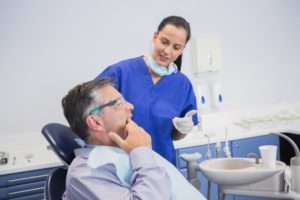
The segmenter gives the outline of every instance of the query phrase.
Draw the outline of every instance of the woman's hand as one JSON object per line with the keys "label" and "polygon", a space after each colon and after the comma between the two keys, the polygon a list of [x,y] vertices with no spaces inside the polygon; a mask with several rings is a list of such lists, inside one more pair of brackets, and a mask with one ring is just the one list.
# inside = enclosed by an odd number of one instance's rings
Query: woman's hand
{"label": "woman's hand", "polygon": [[194,126],[193,119],[192,121],[192,116],[198,112],[196,110],[192,110],[188,112],[187,112],[183,118],[179,118],[177,117],[173,118],[173,124],[178,131],[183,134],[186,134],[192,131]]}

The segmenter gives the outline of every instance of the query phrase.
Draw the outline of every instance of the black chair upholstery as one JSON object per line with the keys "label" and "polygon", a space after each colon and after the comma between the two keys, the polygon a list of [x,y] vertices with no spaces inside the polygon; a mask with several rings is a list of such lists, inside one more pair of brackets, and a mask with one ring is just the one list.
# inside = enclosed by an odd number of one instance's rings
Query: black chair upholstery
{"label": "black chair upholstery", "polygon": [[74,139],[79,137],[68,127],[62,124],[56,123],[49,123],[44,126],[41,131],[44,136],[49,143],[52,149],[66,165],[66,166],[56,168],[52,170],[47,178],[45,186],[45,196],[46,200],[58,200],[62,199],[62,196],[65,190],[66,179],[67,171],[67,166],[71,164],[71,163],[75,156],[74,151],[75,149],[80,147]]}
{"label": "black chair upholstery", "polygon": [[61,200],[64,192],[65,190],[65,185],[67,172],[67,168],[63,167],[59,167],[52,170],[47,178],[45,188],[45,199],[48,200]]}
{"label": "black chair upholstery", "polygon": [[79,148],[81,148],[80,147],[74,139],[79,137],[69,128],[69,127],[62,124],[56,123],[50,123],[45,125],[42,129],[42,133],[47,140],[50,144],[52,149],[59,157],[63,161],[68,165],[70,165],[75,156],[74,153],[74,149]]}

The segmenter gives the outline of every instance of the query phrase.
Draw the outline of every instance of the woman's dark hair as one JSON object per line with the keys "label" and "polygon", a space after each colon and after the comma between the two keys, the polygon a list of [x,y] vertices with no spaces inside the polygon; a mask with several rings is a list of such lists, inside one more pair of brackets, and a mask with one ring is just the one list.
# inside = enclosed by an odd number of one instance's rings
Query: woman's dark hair
{"label": "woman's dark hair", "polygon": [[[186,43],[188,42],[191,36],[191,31],[190,24],[183,18],[179,16],[171,16],[164,18],[160,24],[159,24],[157,32],[160,32],[165,26],[169,24],[179,28],[183,28],[187,33]],[[179,71],[181,70],[182,58],[182,53],[174,62],[177,66]]]}

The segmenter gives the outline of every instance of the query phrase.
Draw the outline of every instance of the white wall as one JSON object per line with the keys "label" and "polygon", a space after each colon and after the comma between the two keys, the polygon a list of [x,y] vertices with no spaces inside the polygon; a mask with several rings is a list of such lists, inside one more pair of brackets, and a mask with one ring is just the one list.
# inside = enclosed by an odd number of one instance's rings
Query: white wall
{"label": "white wall", "polygon": [[[108,65],[119,60],[140,55],[147,52],[153,34],[163,17],[173,14],[183,16],[191,23],[193,36],[218,36],[221,40],[224,70],[216,77],[222,84],[224,95],[224,109],[236,109],[286,103],[296,103],[300,101],[299,87],[300,83],[300,0],[229,0],[225,1],[209,0],[164,0],[141,1],[137,0],[84,1],[36,0],[0,0],[0,89],[1,93],[0,108],[0,135],[15,133],[38,132],[44,124],[50,122],[65,122],[62,112],[60,101],[70,88],[76,84],[93,78]],[[192,76],[189,45],[185,50],[183,71],[196,83],[199,79]]]}

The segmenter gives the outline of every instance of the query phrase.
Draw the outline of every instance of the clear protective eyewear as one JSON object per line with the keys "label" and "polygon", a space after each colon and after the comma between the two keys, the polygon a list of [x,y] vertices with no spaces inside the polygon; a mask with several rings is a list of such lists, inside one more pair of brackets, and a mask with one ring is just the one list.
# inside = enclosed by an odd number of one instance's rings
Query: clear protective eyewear
{"label": "clear protective eyewear", "polygon": [[104,107],[111,106],[123,107],[126,103],[127,102],[123,97],[119,97],[111,101],[109,101],[109,102],[102,105],[100,105],[96,107],[89,112],[89,115],[95,114],[97,112],[103,109]]}

